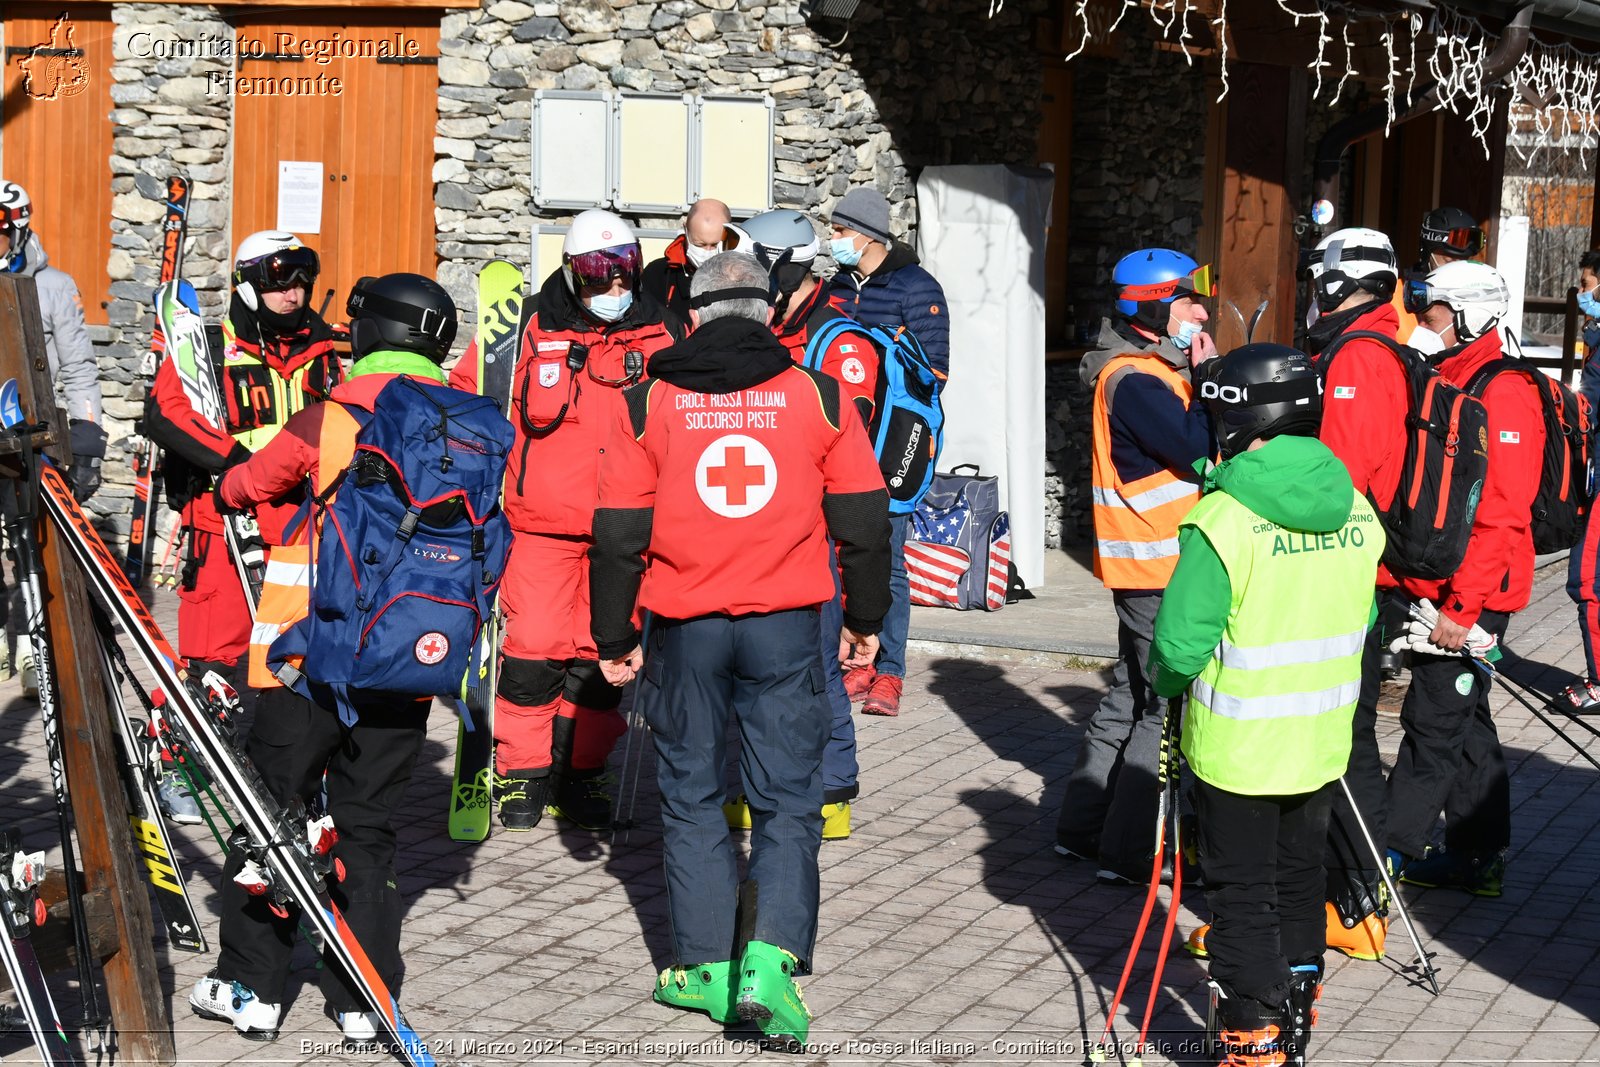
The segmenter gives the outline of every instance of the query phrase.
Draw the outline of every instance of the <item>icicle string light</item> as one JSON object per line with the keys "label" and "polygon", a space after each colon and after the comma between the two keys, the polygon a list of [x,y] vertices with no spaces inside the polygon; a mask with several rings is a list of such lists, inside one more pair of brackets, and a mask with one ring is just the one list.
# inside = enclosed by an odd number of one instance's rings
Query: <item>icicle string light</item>
{"label": "icicle string light", "polygon": [[[1340,0],[1319,0],[1312,10],[1298,10],[1286,0],[1274,0],[1296,27],[1308,19],[1316,23],[1315,57],[1306,65],[1313,78],[1311,100],[1319,100],[1335,66],[1329,48],[1337,42],[1343,49],[1343,65],[1328,104],[1340,103],[1352,79],[1360,79],[1350,27],[1354,21],[1382,21],[1379,45],[1384,55],[1382,91],[1385,109],[1385,135],[1415,104],[1420,72],[1433,83],[1433,110],[1446,110],[1462,119],[1487,155],[1502,83],[1486,84],[1485,65],[1499,41],[1476,17],[1442,5],[1434,8],[1426,22],[1421,14],[1381,15],[1347,6]],[[1567,42],[1552,45],[1534,37],[1503,83],[1520,87],[1539,104],[1519,107],[1519,113],[1530,113],[1537,137],[1529,155],[1519,144],[1513,146],[1526,159],[1554,141],[1576,136],[1581,153],[1600,140],[1600,52],[1582,50]],[[1164,40],[1173,40],[1187,63],[1194,65],[1196,41],[1189,22],[1197,0],[1121,0],[1110,25],[1097,35],[1087,14],[1091,0],[1077,0],[1074,12],[1082,34],[1068,61],[1080,55],[1092,39],[1109,39],[1130,9],[1143,6]],[[1229,94],[1228,0],[1218,0],[1218,14],[1209,23],[1216,42],[1220,81],[1219,102]],[[1419,60],[1418,41],[1426,32],[1431,38],[1431,52]],[[1004,9],[1004,0],[990,0],[991,16]],[[1332,31],[1335,18],[1339,23],[1337,38]]]}

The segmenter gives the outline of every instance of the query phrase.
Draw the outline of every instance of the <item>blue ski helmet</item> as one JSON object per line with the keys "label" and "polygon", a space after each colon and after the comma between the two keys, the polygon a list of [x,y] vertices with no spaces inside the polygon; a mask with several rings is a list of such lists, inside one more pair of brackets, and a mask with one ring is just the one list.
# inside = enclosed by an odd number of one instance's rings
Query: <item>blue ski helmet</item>
{"label": "blue ski helmet", "polygon": [[1170,303],[1179,296],[1213,296],[1210,267],[1200,267],[1191,257],[1170,249],[1150,248],[1130,253],[1117,262],[1112,275],[1118,313],[1155,332],[1164,334],[1170,315]]}

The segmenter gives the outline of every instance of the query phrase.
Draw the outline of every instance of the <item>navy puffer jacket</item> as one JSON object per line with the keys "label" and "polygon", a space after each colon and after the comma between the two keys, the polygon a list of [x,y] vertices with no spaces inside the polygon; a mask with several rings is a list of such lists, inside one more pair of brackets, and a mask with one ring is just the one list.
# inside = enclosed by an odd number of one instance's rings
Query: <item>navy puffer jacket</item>
{"label": "navy puffer jacket", "polygon": [[922,266],[908,244],[896,242],[890,249],[884,262],[869,276],[863,277],[854,271],[842,270],[831,279],[828,301],[849,316],[866,325],[907,326],[922,345],[935,372],[942,378],[947,377],[949,368],[949,322],[945,294],[936,279]]}

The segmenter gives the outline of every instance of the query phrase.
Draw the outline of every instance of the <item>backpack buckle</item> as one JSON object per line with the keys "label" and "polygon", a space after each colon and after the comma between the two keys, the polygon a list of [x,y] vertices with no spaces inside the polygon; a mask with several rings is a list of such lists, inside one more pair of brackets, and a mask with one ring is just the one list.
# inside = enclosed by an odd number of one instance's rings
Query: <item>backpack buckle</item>
{"label": "backpack buckle", "polygon": [[412,538],[419,520],[419,512],[413,507],[407,513],[397,529],[396,536],[398,540],[404,543]]}

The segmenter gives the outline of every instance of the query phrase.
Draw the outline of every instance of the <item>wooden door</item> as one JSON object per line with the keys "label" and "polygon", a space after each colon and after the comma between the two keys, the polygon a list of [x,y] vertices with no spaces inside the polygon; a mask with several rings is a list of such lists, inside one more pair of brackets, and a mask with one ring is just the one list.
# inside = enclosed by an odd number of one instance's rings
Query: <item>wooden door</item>
{"label": "wooden door", "polygon": [[52,264],[72,275],[81,290],[87,322],[105,325],[110,281],[107,270],[111,233],[111,101],[112,26],[109,5],[74,5],[68,16],[55,4],[6,4],[4,27],[4,109],[0,116],[0,175],[28,191],[33,206],[33,226]]}
{"label": "wooden door", "polygon": [[[319,163],[323,195],[318,232],[298,234],[321,256],[322,272],[312,304],[319,307],[331,288],[330,319],[342,319],[345,299],[357,277],[407,270],[431,277],[436,273],[432,181],[433,141],[437,112],[437,14],[386,12],[366,16],[352,12],[335,16],[310,16],[292,23],[262,17],[239,20],[240,79],[272,79],[281,90],[292,79],[296,92],[264,95],[241,91],[235,96],[234,244],[254,231],[277,227],[280,161]],[[411,42],[409,62],[397,62],[373,54],[376,42]],[[362,54],[317,56],[318,48]]]}

